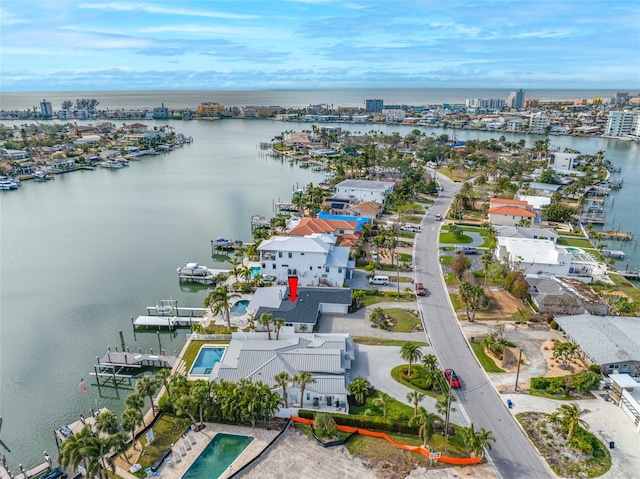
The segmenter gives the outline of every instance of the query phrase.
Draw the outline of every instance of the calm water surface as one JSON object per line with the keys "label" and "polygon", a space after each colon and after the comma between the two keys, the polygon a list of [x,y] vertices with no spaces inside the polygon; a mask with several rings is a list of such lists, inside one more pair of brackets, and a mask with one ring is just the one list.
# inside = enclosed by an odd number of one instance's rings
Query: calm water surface
{"label": "calm water surface", "polygon": [[[120,170],[97,170],[60,175],[48,183],[24,182],[19,192],[0,192],[0,300],[0,414],[5,418],[0,437],[12,451],[7,456],[10,468],[15,471],[19,462],[29,467],[42,461],[42,450],[55,451],[53,431],[99,405],[122,411],[121,400],[130,392],[125,392],[118,398],[113,390],[99,390],[90,385],[85,396],[77,387],[82,376],[89,383],[96,356],[105,354],[107,346],[119,345],[118,330],[123,330],[127,346],[159,351],[156,333],[138,334],[134,341],[130,318],[145,313],[145,307],[167,298],[177,299],[182,306],[200,306],[207,290],[178,284],[175,268],[188,260],[214,267],[226,266],[210,259],[210,240],[220,236],[250,240],[250,215],[259,214],[271,217],[273,200],[289,198],[294,187],[320,181],[323,175],[265,157],[257,148],[258,141],[267,141],[286,129],[311,129],[309,124],[233,120],[208,122],[171,122],[177,131],[194,137],[194,143],[165,155],[149,157]],[[588,154],[604,149],[608,157],[623,168],[624,186],[608,205],[608,220],[617,229],[640,235],[636,212],[640,183],[640,145],[611,140],[551,137],[551,145],[574,148]],[[185,335],[162,334],[161,345],[168,353],[182,348]],[[498,137],[495,133],[456,131],[459,139]],[[406,134],[412,127],[375,125],[373,129]],[[631,267],[640,267],[635,245],[621,245],[631,255]],[[369,131],[365,125],[344,125],[352,131]],[[452,135],[453,131],[424,129],[427,134],[445,132]],[[522,136],[506,135],[512,141]],[[524,136],[530,143],[536,139]]]}

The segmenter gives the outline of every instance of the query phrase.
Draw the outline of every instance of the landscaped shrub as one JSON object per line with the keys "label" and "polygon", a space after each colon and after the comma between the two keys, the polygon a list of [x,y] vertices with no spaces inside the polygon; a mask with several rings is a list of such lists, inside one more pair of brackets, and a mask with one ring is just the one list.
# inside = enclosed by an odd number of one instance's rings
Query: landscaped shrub
{"label": "landscaped shrub", "polygon": [[550,381],[550,378],[540,377],[535,377],[530,379],[530,385],[531,389],[546,390],[546,389],[549,385]]}
{"label": "landscaped shrub", "polygon": [[165,413],[172,414],[174,411],[174,409],[171,397],[167,395],[164,395],[159,399],[158,404],[158,408],[160,412]]}
{"label": "landscaped shrub", "polygon": [[[377,416],[370,416],[337,414],[332,416],[337,425],[342,425],[366,429],[417,435],[418,433],[418,427],[411,427],[405,422],[398,420],[385,419]],[[313,419],[315,414],[313,411],[305,410],[299,410],[299,416],[303,418]]]}
{"label": "landscaped shrub", "polygon": [[415,379],[420,377],[420,373],[418,369],[419,368],[413,367],[411,369],[411,373],[409,376],[408,371],[408,366],[406,369],[402,369],[400,372],[400,377],[405,381],[410,382]]}
{"label": "landscaped shrub", "polygon": [[336,428],[336,423],[331,414],[325,412],[315,413],[314,424],[314,429],[319,438],[331,437],[335,435]]}
{"label": "landscaped shrub", "polygon": [[410,381],[411,385],[412,385],[419,389],[428,390],[429,388],[426,379],[419,377]]}
{"label": "landscaped shrub", "polygon": [[593,364],[589,366],[589,371],[596,373],[601,373],[601,369],[599,365]]}
{"label": "landscaped shrub", "polygon": [[559,327],[556,321],[554,320],[552,320],[550,324],[550,328],[553,330],[558,330]]}

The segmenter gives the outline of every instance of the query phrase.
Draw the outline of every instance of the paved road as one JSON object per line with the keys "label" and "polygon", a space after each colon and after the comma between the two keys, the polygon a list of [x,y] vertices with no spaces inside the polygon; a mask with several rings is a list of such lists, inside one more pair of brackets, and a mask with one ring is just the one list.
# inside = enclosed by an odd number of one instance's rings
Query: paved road
{"label": "paved road", "polygon": [[416,280],[425,284],[428,294],[417,301],[422,311],[428,338],[443,368],[453,368],[462,379],[462,388],[455,394],[478,431],[481,427],[492,432],[497,441],[491,444],[490,456],[503,479],[520,478],[537,478],[556,477],[522,431],[491,384],[488,378],[477,362],[464,337],[451,307],[441,273],[438,254],[438,230],[441,223],[435,221],[435,214],[439,213],[444,216],[453,198],[461,186],[439,175],[444,190],[423,220],[421,225],[423,233],[417,236],[415,259]]}

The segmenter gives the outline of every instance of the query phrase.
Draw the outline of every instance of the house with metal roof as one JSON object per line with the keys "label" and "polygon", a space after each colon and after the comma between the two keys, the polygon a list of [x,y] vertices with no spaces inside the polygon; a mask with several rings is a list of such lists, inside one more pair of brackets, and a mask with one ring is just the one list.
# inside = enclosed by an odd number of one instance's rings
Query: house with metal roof
{"label": "house with metal roof", "polygon": [[245,332],[232,333],[232,339],[221,361],[215,365],[208,380],[226,380],[235,382],[246,379],[256,382],[261,381],[282,395],[282,390],[273,378],[279,373],[286,372],[292,377],[302,371],[311,373],[313,382],[306,386],[303,398],[299,385],[294,382],[287,387],[288,404],[290,408],[304,407],[346,412],[348,408],[347,395],[347,384],[351,379],[349,375],[352,363],[355,358],[353,341],[348,334],[281,334],[279,339],[268,339],[267,333]]}
{"label": "house with metal roof", "polygon": [[597,316],[589,314],[581,314],[569,316],[558,316],[554,319],[570,340],[578,345],[590,362],[600,366],[602,374],[626,373],[632,376],[640,376],[640,318],[632,317]]}
{"label": "house with metal roof", "polygon": [[533,239],[544,239],[552,241],[555,245],[559,236],[553,229],[547,228],[537,228],[518,226],[497,226],[495,229],[498,237],[524,238]]}
{"label": "house with metal roof", "polygon": [[272,287],[258,288],[247,306],[247,310],[255,311],[254,317],[256,321],[264,314],[271,314],[273,318],[284,318],[286,327],[291,327],[293,331],[312,331],[322,313],[347,314],[349,306],[352,304],[351,289],[347,288],[303,287],[298,288],[293,298],[287,286],[277,285]]}

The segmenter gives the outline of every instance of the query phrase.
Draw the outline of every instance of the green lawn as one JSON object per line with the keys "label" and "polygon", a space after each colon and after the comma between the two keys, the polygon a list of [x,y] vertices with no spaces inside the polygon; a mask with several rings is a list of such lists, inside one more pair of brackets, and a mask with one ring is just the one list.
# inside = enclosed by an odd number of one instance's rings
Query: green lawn
{"label": "green lawn", "polygon": [[401,332],[406,333],[414,331],[415,327],[421,324],[420,318],[415,316],[404,309],[396,308],[390,309],[383,309],[384,313],[388,315],[396,321],[396,325],[390,330],[393,332]]}
{"label": "green lawn", "polygon": [[616,289],[623,292],[632,298],[634,302],[640,302],[640,290],[631,283],[630,281],[618,274],[613,273],[609,275],[610,279],[614,282],[617,288]]}
{"label": "green lawn", "polygon": [[452,264],[454,259],[452,255],[448,255],[444,256],[440,256],[440,263],[443,265],[448,266]]}
{"label": "green lawn", "polygon": [[[407,368],[408,364],[403,364],[392,369],[391,374],[392,378],[398,382],[410,388],[423,393],[437,399],[438,397],[442,395],[442,392],[438,392],[433,390],[428,390],[417,387],[409,382],[404,380],[400,375],[401,371]],[[414,370],[418,371],[419,377],[426,378],[426,373],[425,368],[418,364],[411,364],[412,374]]]}
{"label": "green lawn", "polygon": [[361,344],[369,345],[386,346],[394,346],[401,347],[408,342],[414,343],[419,346],[428,346],[428,343],[424,342],[399,340],[378,338],[377,337],[353,336],[354,342]]}
{"label": "green lawn", "polygon": [[145,477],[144,468],[152,465],[168,447],[177,442],[186,430],[188,426],[192,424],[190,418],[180,418],[164,415],[156,424],[153,428],[155,438],[151,444],[147,444],[146,436],[140,437],[140,442],[146,453],[140,457],[138,461],[142,467],[141,474],[135,474],[139,477]]}
{"label": "green lawn", "polygon": [[439,242],[442,244],[463,244],[472,243],[473,239],[470,236],[462,234],[457,238],[452,234],[447,231],[445,232],[441,232]]}
{"label": "green lawn", "polygon": [[464,304],[457,293],[449,293],[449,296],[451,300],[451,302],[455,311],[459,311],[463,309],[464,308]]}
{"label": "green lawn", "polygon": [[[414,412],[414,408],[392,398],[387,403],[387,418],[389,419],[406,421],[412,417]],[[380,392],[376,391],[375,393],[367,398],[364,406],[350,406],[349,410],[349,414],[358,415],[363,415],[368,409],[369,415],[383,417],[383,407],[374,405],[374,400],[380,396]]]}
{"label": "green lawn", "polygon": [[407,231],[400,231],[399,233],[399,237],[404,238],[410,239],[414,239],[416,233],[411,232]]}
{"label": "green lawn", "polygon": [[471,346],[478,360],[482,366],[485,371],[490,372],[505,372],[500,368],[499,368],[491,358],[485,353],[484,348],[480,340],[476,340],[470,341]]}
{"label": "green lawn", "polygon": [[361,301],[362,306],[370,306],[382,302],[410,302],[415,301],[415,296],[413,293],[409,293],[401,292],[399,300],[397,297],[397,292],[391,292],[388,294],[377,294],[364,296]]}
{"label": "green lawn", "polygon": [[399,255],[399,259],[401,263],[406,263],[411,262],[413,257],[411,254],[405,253],[400,253]]}
{"label": "green lawn", "polygon": [[583,248],[593,248],[593,246],[589,240],[582,238],[567,238],[561,237],[557,239],[557,244],[563,246],[569,246]]}
{"label": "green lawn", "polygon": [[444,273],[445,284],[448,286],[453,286],[458,285],[461,283],[460,282],[455,275],[455,274],[451,272],[446,272],[448,273]]}

